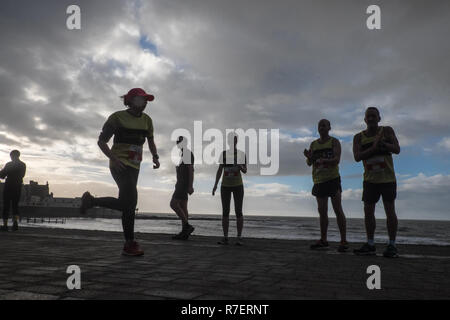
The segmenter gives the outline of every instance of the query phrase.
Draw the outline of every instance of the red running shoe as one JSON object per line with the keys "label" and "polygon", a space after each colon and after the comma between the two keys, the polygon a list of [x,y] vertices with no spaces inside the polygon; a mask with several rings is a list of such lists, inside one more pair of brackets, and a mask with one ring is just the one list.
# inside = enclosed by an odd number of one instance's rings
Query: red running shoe
{"label": "red running shoe", "polygon": [[144,254],[144,252],[141,248],[140,250],[139,244],[135,241],[129,242],[131,243],[126,242],[123,249],[122,255],[131,256],[140,256]]}

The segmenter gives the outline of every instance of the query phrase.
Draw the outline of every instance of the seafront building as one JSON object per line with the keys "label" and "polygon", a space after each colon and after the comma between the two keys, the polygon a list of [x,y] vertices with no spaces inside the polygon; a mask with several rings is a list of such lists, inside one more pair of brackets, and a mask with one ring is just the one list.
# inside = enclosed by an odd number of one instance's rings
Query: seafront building
{"label": "seafront building", "polygon": [[[37,181],[30,180],[29,184],[23,184],[19,205],[19,209],[21,216],[34,217],[74,217],[79,216],[79,208],[81,204],[81,198],[79,197],[72,198],[64,197],[54,197],[53,192],[50,192],[49,182],[44,185],[40,185]],[[119,212],[110,209],[100,208],[94,208],[88,212],[88,217],[113,217],[120,216]],[[4,185],[3,181],[0,185],[0,208],[3,208],[3,195]]]}

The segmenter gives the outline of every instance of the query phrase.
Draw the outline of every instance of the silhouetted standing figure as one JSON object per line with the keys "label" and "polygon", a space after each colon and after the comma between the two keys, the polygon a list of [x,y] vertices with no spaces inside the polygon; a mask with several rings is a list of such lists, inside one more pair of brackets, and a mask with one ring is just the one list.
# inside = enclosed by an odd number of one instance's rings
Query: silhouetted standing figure
{"label": "silhouetted standing figure", "polygon": [[177,140],[177,146],[181,152],[181,158],[179,163],[176,167],[176,175],[177,179],[174,193],[171,200],[170,205],[182,222],[182,228],[181,232],[171,238],[177,240],[187,240],[195,228],[189,223],[188,216],[188,195],[192,195],[194,191],[193,187],[194,171],[194,157],[191,151],[187,147],[187,141],[185,137],[181,136]]}
{"label": "silhouetted standing figure", "polygon": [[376,249],[374,243],[374,235],[376,226],[375,213],[375,207],[381,196],[382,198],[387,219],[387,228],[389,237],[389,241],[388,245],[383,253],[384,257],[398,257],[397,249],[395,244],[398,222],[395,210],[395,203],[397,188],[392,153],[396,154],[400,154],[400,146],[394,131],[391,127],[378,125],[381,119],[378,108],[370,107],[366,110],[364,119],[367,126],[367,129],[355,135],[353,142],[353,150],[355,161],[363,161],[364,171],[363,191],[362,200],[364,204],[365,224],[368,241],[359,249],[354,250],[355,255],[376,255]]}
{"label": "silhouetted standing figure", "polygon": [[20,199],[22,186],[23,182],[23,178],[26,172],[26,167],[25,163],[20,160],[20,152],[17,150],[12,150],[10,156],[12,161],[7,163],[4,168],[0,172],[0,178],[4,179],[6,176],[6,181],[4,186],[3,199],[3,225],[1,229],[3,231],[8,231],[8,225],[7,225],[9,214],[10,207],[12,206],[13,216],[13,225],[12,230],[17,232],[18,228],[18,223],[19,215],[18,204]]}
{"label": "silhouetted standing figure", "polygon": [[245,153],[237,149],[238,136],[234,135],[233,138],[233,147],[230,146],[230,150],[223,151],[220,158],[220,164],[216,174],[216,179],[212,194],[214,196],[219,181],[223,173],[221,188],[222,216],[223,239],[217,243],[224,245],[228,245],[228,237],[229,219],[231,195],[233,195],[236,218],[237,230],[237,238],[236,245],[243,245],[242,238],[242,233],[244,221],[242,207],[243,207],[244,189],[241,172],[246,173],[247,171],[247,165]]}
{"label": "silhouetted standing figure", "polygon": [[328,135],[331,128],[331,123],[326,119],[321,119],[318,124],[318,130],[320,138],[312,142],[309,149],[304,151],[308,166],[313,166],[312,174],[314,185],[311,193],[316,197],[320,219],[320,224],[321,238],[316,243],[311,245],[310,249],[325,249],[329,247],[327,239],[328,219],[328,198],[330,198],[336,217],[341,236],[341,241],[337,251],[344,252],[348,250],[348,244],[346,240],[346,219],[342,207],[341,196],[342,190],[339,169],[339,165],[341,154],[341,146],[339,140]]}
{"label": "silhouetted standing figure", "polygon": [[[154,96],[146,93],[143,89],[135,88],[123,96],[124,102],[128,109],[113,113],[106,122],[99,137],[98,144],[103,153],[110,159],[110,168],[111,174],[119,189],[119,198],[105,197],[94,198],[89,192],[84,192],[80,211],[83,215],[89,208],[96,206],[122,211],[122,220],[125,242],[122,253],[123,255],[136,256],[143,255],[144,252],[134,238],[134,232],[135,214],[138,196],[137,189],[137,184],[144,143],[148,141],[149,149],[153,156],[154,169],[159,168],[160,164],[154,140],[152,119],[144,112],[148,101],[154,101]],[[114,136],[113,147],[109,149],[108,142]]]}

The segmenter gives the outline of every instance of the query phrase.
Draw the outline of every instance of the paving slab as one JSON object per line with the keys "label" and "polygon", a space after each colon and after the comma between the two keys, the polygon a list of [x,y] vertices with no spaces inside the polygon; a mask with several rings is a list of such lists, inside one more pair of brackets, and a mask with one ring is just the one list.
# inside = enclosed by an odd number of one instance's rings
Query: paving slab
{"label": "paving slab", "polygon": [[[121,255],[123,243],[121,232],[113,232],[24,227],[17,232],[0,232],[0,299],[6,300],[99,299],[188,299],[244,300],[249,299],[293,300],[304,299],[450,299],[450,247],[440,246],[399,245],[400,259],[387,259],[379,255],[371,257],[359,257],[349,253],[340,254],[336,252],[337,244],[333,243],[330,251],[318,252],[309,250],[309,241],[258,239],[246,239],[243,247],[217,245],[218,237],[192,236],[189,241],[175,241],[167,234],[137,234],[137,238],[145,252],[143,257],[125,257]],[[381,271],[381,290],[369,290],[366,283],[369,276],[366,269],[372,265],[378,266]],[[77,265],[81,271],[81,289],[68,289],[66,283],[70,275],[66,271],[69,265]],[[351,244],[352,250],[361,244]]]}

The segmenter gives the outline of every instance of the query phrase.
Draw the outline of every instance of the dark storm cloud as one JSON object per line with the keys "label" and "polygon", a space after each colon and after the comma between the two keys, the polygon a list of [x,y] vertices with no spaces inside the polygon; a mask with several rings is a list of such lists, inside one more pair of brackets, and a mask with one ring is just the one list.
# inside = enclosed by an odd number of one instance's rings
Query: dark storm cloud
{"label": "dark storm cloud", "polygon": [[[365,9],[373,2],[363,1],[318,2],[308,1],[261,2],[257,1],[234,2],[210,1],[201,4],[196,1],[183,1],[173,2],[153,1],[146,6],[145,15],[152,18],[142,28],[154,39],[160,39],[159,52],[187,65],[200,74],[210,78],[211,91],[227,92],[228,106],[224,109],[217,105],[216,112],[218,120],[230,122],[245,119],[250,124],[263,124],[290,130],[300,126],[314,126],[319,117],[327,117],[340,126],[355,127],[348,120],[348,114],[358,110],[358,117],[350,121],[363,121],[363,110],[368,105],[379,105],[385,120],[395,122],[399,132],[413,139],[420,139],[425,136],[448,134],[449,130],[442,131],[442,126],[447,124],[450,117],[448,103],[449,64],[445,57],[450,48],[446,36],[449,31],[449,4],[444,1],[435,1],[432,6],[424,1],[408,1],[400,2],[376,1],[382,7],[382,31],[369,31],[365,25]],[[259,103],[264,113],[246,114],[245,105]],[[417,124],[412,132],[408,119]],[[270,102],[274,96],[278,103]],[[204,111],[206,105],[198,105]]]}
{"label": "dark storm cloud", "polygon": [[[109,105],[109,109],[120,107],[115,87],[127,88],[126,79],[116,77],[113,73],[114,65],[125,70],[133,60],[132,56],[124,61],[92,61],[85,53],[111,35],[110,31],[120,23],[138,25],[140,32],[156,44],[159,54],[174,60],[175,68],[163,79],[151,74],[144,82],[157,89],[160,110],[153,110],[156,118],[167,119],[166,125],[158,127],[161,134],[169,134],[174,128],[186,126],[189,120],[203,120],[206,126],[225,127],[262,127],[292,130],[302,127],[314,128],[318,118],[327,117],[338,126],[353,126],[347,116],[359,108],[361,123],[363,109],[368,104],[379,104],[386,119],[394,123],[400,133],[415,139],[434,134],[449,135],[445,127],[449,117],[448,99],[449,67],[445,54],[449,50],[445,35],[448,31],[448,2],[436,1],[430,6],[421,1],[397,2],[378,1],[382,11],[382,31],[369,31],[365,26],[367,1],[345,1],[335,2],[299,1],[268,2],[176,1],[127,2],[115,1],[82,1],[77,3],[82,9],[82,31],[70,32],[65,29],[65,10],[69,2],[42,1],[38,3],[23,0],[23,10],[17,10],[17,1],[6,1],[2,6],[2,44],[1,103],[5,116],[2,120],[11,130],[35,140],[70,139],[71,135],[94,135],[104,118],[96,114],[95,105]],[[24,94],[24,88],[34,85],[48,98],[48,103],[19,100]],[[49,127],[44,131],[36,128],[35,116]],[[67,74],[78,70],[76,89]],[[74,113],[78,107],[91,113]],[[137,13],[137,21],[129,18]],[[256,104],[260,109],[247,108]]]}
{"label": "dark storm cloud", "polygon": [[[105,88],[95,86],[95,79],[88,83],[76,85],[82,88],[88,86],[90,91],[83,92],[83,96],[74,91],[74,84],[68,77],[70,73],[81,69],[83,61],[80,52],[87,44],[92,43],[120,18],[123,11],[123,4],[119,1],[81,1],[77,2],[83,9],[83,27],[90,30],[87,35],[84,30],[71,32],[66,29],[66,7],[73,2],[65,1],[3,1],[0,16],[0,36],[2,40],[2,47],[0,51],[0,103],[2,116],[0,121],[8,131],[20,137],[25,137],[33,142],[47,144],[59,139],[71,143],[73,136],[86,136],[98,131],[98,124],[105,120],[96,114],[94,97],[104,95]],[[38,95],[46,98],[41,101],[34,101],[27,99],[26,90],[34,87]],[[77,108],[90,104],[90,113],[76,113]],[[48,127],[44,130],[38,130],[35,117]]]}

